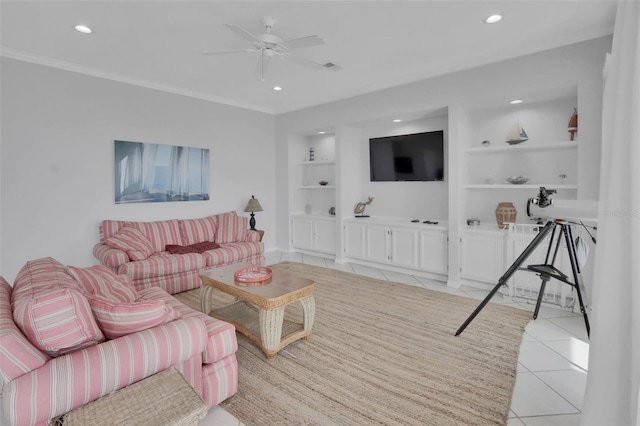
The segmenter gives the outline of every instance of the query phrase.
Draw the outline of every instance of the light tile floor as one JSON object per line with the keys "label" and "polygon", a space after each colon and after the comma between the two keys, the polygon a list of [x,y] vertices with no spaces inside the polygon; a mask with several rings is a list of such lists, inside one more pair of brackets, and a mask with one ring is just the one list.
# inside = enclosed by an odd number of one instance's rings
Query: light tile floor
{"label": "light tile floor", "polygon": [[[585,326],[582,316],[559,308],[542,306],[537,320],[530,322],[526,328],[521,347],[515,387],[512,399],[508,422],[508,426],[564,425],[578,425],[586,383],[589,346]],[[267,265],[285,261],[293,261],[342,270],[384,280],[393,281],[482,300],[489,292],[469,287],[455,289],[447,287],[444,282],[353,264],[337,264],[331,260],[297,253],[270,252],[265,254]],[[237,419],[220,407],[211,409],[206,418],[199,423],[200,426],[211,426],[216,425],[233,426],[244,425]],[[514,300],[503,298],[498,294],[492,298],[492,303],[498,303],[532,311],[536,303],[523,300]]]}
{"label": "light tile floor", "polygon": [[[521,346],[515,387],[511,403],[508,426],[550,426],[578,425],[586,383],[589,346],[585,327],[582,316],[558,308],[542,306],[537,320],[530,322],[526,328]],[[297,253],[269,252],[266,256],[266,265],[274,264],[283,261],[293,261],[342,270],[379,279],[393,281],[482,300],[489,292],[469,287],[455,289],[448,287],[443,282],[354,264],[337,264],[331,260]],[[199,422],[199,426],[244,426],[242,422],[219,406],[211,409],[206,417]],[[492,303],[499,303],[533,311],[535,303],[520,300],[516,301],[502,297],[498,294],[492,298]],[[1,417],[0,424],[5,424]]]}

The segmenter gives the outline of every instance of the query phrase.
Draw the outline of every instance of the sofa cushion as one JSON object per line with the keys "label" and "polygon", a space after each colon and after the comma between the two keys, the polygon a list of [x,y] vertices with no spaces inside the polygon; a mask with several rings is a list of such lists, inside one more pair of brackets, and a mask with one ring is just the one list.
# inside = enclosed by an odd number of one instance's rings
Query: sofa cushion
{"label": "sofa cushion", "polygon": [[70,274],[67,268],[62,264],[56,260],[50,257],[46,257],[29,261],[21,268],[16,277],[11,295],[13,305],[17,299],[31,297],[41,291],[49,291],[52,286],[58,287],[71,288],[81,290],[81,286]]}
{"label": "sofa cushion", "polygon": [[18,272],[11,295],[13,317],[16,324],[32,345],[51,356],[58,356],[102,341],[104,338],[91,313],[91,309],[83,293],[83,288],[71,275],[64,265],[52,258],[48,257],[29,261]]}
{"label": "sofa cushion", "polygon": [[248,218],[237,216],[236,212],[230,212],[223,214],[217,215],[218,230],[216,235],[215,242],[222,244],[222,243],[226,243],[244,241],[248,226]]}
{"label": "sofa cushion", "polygon": [[141,300],[131,303],[119,303],[99,297],[91,296],[88,300],[95,318],[99,326],[107,338],[112,339],[147,329],[178,319],[183,318],[181,314],[161,300],[155,301],[149,301]]}
{"label": "sofa cushion", "polygon": [[131,262],[121,265],[118,270],[118,274],[125,274],[135,281],[142,279],[168,275],[173,275],[188,271],[192,271],[202,269],[206,266],[206,260],[203,254],[196,253],[182,254],[170,254],[167,252],[159,252],[142,261]]}
{"label": "sofa cushion", "polygon": [[126,252],[130,259],[134,261],[144,260],[154,253],[154,247],[147,237],[138,229],[130,225],[126,225],[119,230],[115,235],[105,240],[105,243],[110,246]]}
{"label": "sofa cushion", "polygon": [[210,241],[214,241],[218,225],[215,216],[204,217],[204,218],[180,220],[179,222],[182,239],[182,243],[186,246],[198,243]]}
{"label": "sofa cushion", "polygon": [[213,363],[225,358],[237,351],[237,341],[235,332],[235,328],[232,324],[219,320],[194,309],[186,305],[160,288],[153,287],[140,291],[140,298],[147,300],[162,300],[169,305],[182,314],[183,318],[198,318],[206,324],[208,336],[208,340],[206,349],[203,354],[203,363]]}
{"label": "sofa cushion", "polygon": [[105,244],[99,243],[94,246],[93,251],[94,256],[103,264],[115,271],[120,265],[130,261],[128,255],[120,250],[114,248]]}
{"label": "sofa cushion", "polygon": [[171,254],[201,253],[209,250],[213,250],[219,248],[220,244],[209,241],[198,243],[185,246],[169,245],[166,246],[166,251]]}
{"label": "sofa cushion", "polygon": [[161,252],[165,250],[166,245],[178,245],[182,244],[182,237],[180,232],[179,221],[175,218],[174,220],[170,220],[151,222],[130,222],[132,226],[138,228],[149,240],[154,248],[154,252]]}
{"label": "sofa cushion", "polygon": [[111,237],[115,235],[121,228],[131,223],[127,221],[109,220],[104,220],[99,226],[100,243],[104,243],[106,239]]}
{"label": "sofa cushion", "polygon": [[101,265],[97,265],[87,268],[80,268],[68,265],[68,269],[77,281],[82,284],[87,294],[100,297],[113,302],[128,303],[134,302],[138,299],[138,295],[129,276],[123,275],[118,275],[108,268]]}
{"label": "sofa cushion", "polygon": [[3,277],[0,277],[0,375],[4,381],[11,381],[20,376],[38,368],[46,363],[51,358],[33,346],[21,332],[14,322],[10,304],[12,288]]}
{"label": "sofa cushion", "polygon": [[232,243],[221,244],[220,248],[202,253],[206,257],[207,267],[214,267],[245,261],[250,258],[259,255],[263,252],[263,244],[260,242],[236,242]]}
{"label": "sofa cushion", "polygon": [[18,299],[14,304],[13,314],[15,322],[33,345],[51,356],[59,356],[103,341],[104,337],[91,312],[91,307],[81,291],[70,288],[63,288],[52,286],[49,290],[41,291],[32,297]]}

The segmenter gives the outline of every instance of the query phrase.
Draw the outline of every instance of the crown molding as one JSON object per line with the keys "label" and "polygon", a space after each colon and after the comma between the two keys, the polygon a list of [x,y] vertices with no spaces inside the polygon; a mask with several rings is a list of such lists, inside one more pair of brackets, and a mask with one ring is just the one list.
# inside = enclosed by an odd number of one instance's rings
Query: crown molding
{"label": "crown molding", "polygon": [[220,97],[208,95],[199,92],[187,90],[177,87],[159,84],[148,81],[133,78],[120,74],[112,73],[66,61],[34,54],[10,48],[2,47],[0,50],[0,56],[22,61],[78,73],[119,82],[138,86],[146,88],[189,97],[230,106],[274,115],[277,113],[274,110],[258,107],[254,105],[244,104]]}

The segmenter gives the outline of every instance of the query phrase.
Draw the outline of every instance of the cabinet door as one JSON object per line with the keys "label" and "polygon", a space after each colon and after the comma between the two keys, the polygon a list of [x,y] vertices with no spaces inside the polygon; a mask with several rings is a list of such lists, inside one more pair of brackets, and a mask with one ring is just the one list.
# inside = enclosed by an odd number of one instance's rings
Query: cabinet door
{"label": "cabinet door", "polygon": [[311,250],[313,246],[313,223],[310,219],[300,218],[292,218],[292,243],[293,247],[302,249],[306,249]]}
{"label": "cabinet door", "polygon": [[390,229],[386,226],[370,225],[366,225],[366,259],[376,262],[386,263],[390,261],[389,246]]}
{"label": "cabinet door", "polygon": [[336,249],[335,238],[335,221],[331,220],[314,220],[314,250],[327,253],[334,254]]}
{"label": "cabinet door", "polygon": [[448,270],[448,247],[447,234],[444,232],[435,232],[421,231],[420,234],[419,264],[419,268],[431,272],[447,274]]}
{"label": "cabinet door", "polygon": [[344,255],[348,257],[361,259],[365,259],[365,227],[363,224],[351,223],[345,223],[344,228]]}
{"label": "cabinet door", "polygon": [[390,252],[391,258],[391,262],[396,265],[405,267],[416,268],[417,264],[418,231],[409,229],[399,228],[391,228],[390,241],[391,248]]}
{"label": "cabinet door", "polygon": [[502,236],[498,236],[469,233],[464,233],[461,239],[461,277],[463,278],[491,283],[495,284],[504,272],[504,244]]}

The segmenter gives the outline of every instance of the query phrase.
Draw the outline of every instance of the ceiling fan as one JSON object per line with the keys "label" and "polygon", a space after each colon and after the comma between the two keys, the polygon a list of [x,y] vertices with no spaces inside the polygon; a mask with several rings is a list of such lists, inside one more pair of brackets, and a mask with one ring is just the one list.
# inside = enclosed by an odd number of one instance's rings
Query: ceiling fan
{"label": "ceiling fan", "polygon": [[292,55],[288,50],[323,45],[324,41],[319,37],[315,35],[297,38],[285,41],[280,37],[270,32],[275,22],[274,18],[267,16],[261,20],[266,29],[266,34],[255,35],[237,25],[231,24],[225,24],[228,28],[251,42],[254,48],[214,51],[208,51],[201,53],[204,55],[213,55],[242,53],[259,54],[259,58],[256,66],[256,73],[260,75],[263,81],[271,61],[274,56],[293,62],[313,70],[320,70],[327,67],[323,64],[318,63],[298,56]]}

